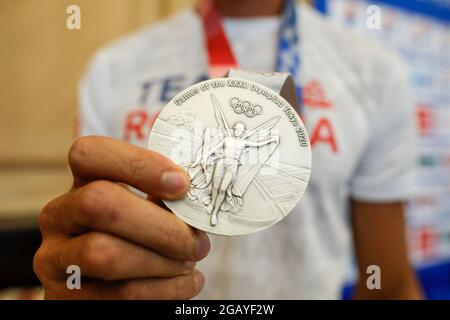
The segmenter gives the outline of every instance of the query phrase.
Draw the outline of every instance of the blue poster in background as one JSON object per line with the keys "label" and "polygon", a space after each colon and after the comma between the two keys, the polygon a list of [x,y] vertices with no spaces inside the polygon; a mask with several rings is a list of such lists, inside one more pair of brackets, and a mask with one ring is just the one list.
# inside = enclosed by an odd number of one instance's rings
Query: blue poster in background
{"label": "blue poster in background", "polygon": [[[411,13],[416,13],[427,16],[434,19],[440,20],[445,23],[448,23],[450,19],[450,0],[375,0],[371,1],[361,0],[348,0],[347,2],[362,2],[368,5],[372,4],[385,5],[398,8],[403,11],[408,11]],[[330,5],[334,0],[315,0],[314,2],[317,9],[323,13],[327,14],[329,13],[333,14],[333,9],[330,10]],[[338,2],[341,0],[336,0]]]}
{"label": "blue poster in background", "polygon": [[[415,266],[427,297],[431,299],[450,299],[450,0],[382,0],[378,1],[360,0],[315,0],[316,8],[325,14],[335,23],[350,28],[363,35],[378,39],[392,50],[396,51],[410,68],[412,86],[414,91],[419,140],[417,166],[419,171],[417,182],[419,194],[408,206],[407,214],[410,255]],[[380,28],[370,28],[367,22],[370,15],[374,13],[372,5],[379,6]],[[344,291],[344,298],[351,296],[351,284]],[[353,270],[348,276],[350,284],[356,276]]]}

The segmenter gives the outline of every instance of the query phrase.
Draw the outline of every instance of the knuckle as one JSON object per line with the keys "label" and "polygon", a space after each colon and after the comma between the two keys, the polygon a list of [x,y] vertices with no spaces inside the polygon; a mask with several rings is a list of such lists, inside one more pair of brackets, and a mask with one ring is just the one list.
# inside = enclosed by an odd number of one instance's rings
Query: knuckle
{"label": "knuckle", "polygon": [[80,193],[80,197],[78,201],[79,208],[84,219],[87,219],[86,223],[90,225],[93,223],[97,222],[100,217],[108,213],[109,208],[107,207],[109,202],[105,199],[108,199],[110,195],[110,191],[111,187],[110,183],[106,181],[94,181],[85,186]]}
{"label": "knuckle", "polygon": [[41,211],[38,217],[38,226],[42,234],[43,238],[45,238],[46,234],[53,229],[58,228],[61,210],[64,210],[64,207],[67,206],[66,197],[67,193],[56,198],[46,204]]}
{"label": "knuckle", "polygon": [[52,202],[49,202],[42,210],[39,215],[38,220],[38,225],[41,232],[46,231],[49,225],[49,216],[53,210],[53,206]]}
{"label": "knuckle", "polygon": [[33,258],[33,269],[35,274],[39,277],[40,277],[42,270],[43,260],[42,254],[40,249],[38,249],[35,254]]}
{"label": "knuckle", "polygon": [[114,263],[115,259],[114,246],[111,245],[108,237],[97,233],[94,233],[89,236],[87,236],[81,245],[81,257],[80,257],[82,268],[85,268],[87,271],[102,274],[106,272]]}
{"label": "knuckle", "polygon": [[162,155],[153,151],[147,150],[143,150],[145,151],[135,153],[129,156],[129,163],[131,175],[135,177],[152,177],[155,179],[166,170],[174,167],[173,163],[169,159]]}
{"label": "knuckle", "polygon": [[47,229],[51,224],[52,218],[54,214],[58,209],[58,207],[57,203],[59,198],[57,198],[47,203],[41,211],[38,218],[38,225],[40,230],[43,231]]}
{"label": "knuckle", "polygon": [[148,175],[149,167],[149,162],[150,162],[152,158],[150,157],[133,156],[130,160],[131,170],[130,168],[132,176],[137,177],[145,176]]}
{"label": "knuckle", "polygon": [[92,137],[80,137],[73,143],[69,151],[69,163],[71,164],[76,163],[83,160],[84,159],[89,156]]}
{"label": "knuckle", "polygon": [[49,253],[44,244],[42,244],[36,252],[33,258],[33,269],[35,273],[42,282],[42,278],[43,279],[47,269],[47,267],[50,261]]}

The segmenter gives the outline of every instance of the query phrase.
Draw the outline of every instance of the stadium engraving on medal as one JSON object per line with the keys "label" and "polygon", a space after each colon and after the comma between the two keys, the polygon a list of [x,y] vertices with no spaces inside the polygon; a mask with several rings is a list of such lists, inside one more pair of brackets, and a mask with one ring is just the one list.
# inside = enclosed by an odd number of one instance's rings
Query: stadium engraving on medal
{"label": "stadium engraving on medal", "polygon": [[187,223],[197,228],[211,233],[225,235],[239,235],[251,233],[267,228],[285,217],[295,206],[301,198],[309,181],[311,164],[311,154],[308,137],[302,122],[293,108],[280,96],[271,90],[253,82],[239,79],[225,78],[204,81],[185,90],[172,99],[161,112],[152,129],[149,140],[149,148],[166,156],[185,169],[189,176],[191,185],[184,199],[173,201],[164,200],[167,206],[178,216]]}

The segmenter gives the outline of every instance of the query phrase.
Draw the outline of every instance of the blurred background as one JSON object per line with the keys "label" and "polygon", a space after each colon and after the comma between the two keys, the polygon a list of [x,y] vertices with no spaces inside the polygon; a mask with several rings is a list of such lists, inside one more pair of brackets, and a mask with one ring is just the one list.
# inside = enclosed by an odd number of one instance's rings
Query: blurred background
{"label": "blurred background", "polygon": [[[193,4],[193,0],[0,0],[0,122],[0,289],[38,284],[31,267],[32,255],[41,241],[36,226],[38,213],[46,202],[62,193],[70,187],[71,176],[66,163],[66,153],[74,137],[77,100],[77,83],[89,59],[96,49],[133,30],[168,16]],[[449,1],[392,0],[376,1],[354,0],[317,0],[310,2],[330,20],[381,41],[398,52],[410,67],[412,84],[416,98],[417,121],[420,138],[418,165],[420,174],[417,183],[421,194],[408,206],[409,237],[411,256],[429,298],[450,298],[450,18],[450,5]],[[67,9],[73,3],[81,8],[81,30],[66,29]],[[369,7],[373,3],[381,8],[381,29],[367,29],[366,22]],[[14,290],[0,296],[25,298],[31,297],[34,291]],[[355,274],[349,270],[349,285],[344,291],[344,296],[348,297]]]}
{"label": "blurred background", "polygon": [[[418,171],[416,185],[418,192],[416,198],[408,204],[407,210],[410,257],[415,266],[427,297],[433,299],[450,299],[450,2],[437,0],[383,0],[379,1],[357,0],[316,0],[314,6],[333,22],[350,29],[364,36],[376,39],[398,54],[409,67],[411,84],[415,100],[418,137],[418,156],[416,160]],[[380,29],[367,27],[367,17],[377,15],[381,18]],[[349,283],[356,277],[352,269],[349,273]],[[350,286],[344,290],[344,297],[350,297]]]}
{"label": "blurred background", "polygon": [[[5,287],[38,284],[31,270],[32,253],[39,244],[39,234],[36,228],[38,214],[46,202],[62,193],[70,187],[71,175],[67,165],[67,151],[73,140],[77,105],[77,90],[78,82],[90,58],[99,47],[138,28],[163,18],[192,4],[194,1],[174,0],[0,0],[0,148],[0,289]],[[66,21],[70,14],[65,11],[73,3],[81,8],[81,30],[69,30],[66,26]]]}

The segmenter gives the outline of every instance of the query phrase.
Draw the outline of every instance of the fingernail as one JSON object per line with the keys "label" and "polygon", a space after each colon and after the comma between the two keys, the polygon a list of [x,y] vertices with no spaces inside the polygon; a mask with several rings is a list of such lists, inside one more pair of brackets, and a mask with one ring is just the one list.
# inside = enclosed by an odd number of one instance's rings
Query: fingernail
{"label": "fingernail", "polygon": [[194,256],[195,259],[199,260],[205,257],[209,251],[210,247],[210,242],[208,237],[205,233],[201,232],[200,232],[197,239],[197,244],[195,249]]}
{"label": "fingernail", "polygon": [[205,282],[205,279],[203,275],[200,271],[196,270],[195,270],[193,274],[194,280],[194,285],[197,292],[200,292],[204,286]]}
{"label": "fingernail", "polygon": [[161,179],[162,186],[164,189],[164,191],[170,194],[174,194],[178,193],[182,191],[186,188],[187,181],[185,176],[182,172],[178,171],[165,171],[167,172],[163,172]]}

